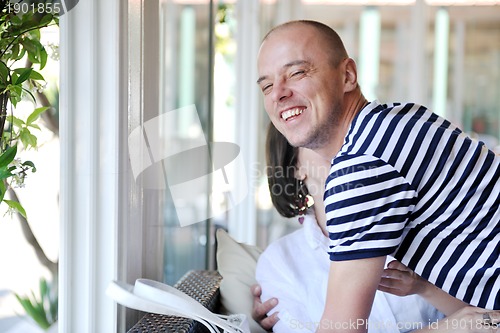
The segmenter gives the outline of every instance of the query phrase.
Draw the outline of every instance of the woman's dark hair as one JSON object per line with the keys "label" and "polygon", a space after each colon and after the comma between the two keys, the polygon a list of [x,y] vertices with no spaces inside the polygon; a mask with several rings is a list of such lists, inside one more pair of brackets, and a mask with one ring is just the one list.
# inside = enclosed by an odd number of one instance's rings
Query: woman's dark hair
{"label": "woman's dark hair", "polygon": [[267,172],[269,189],[273,205],[281,215],[288,218],[297,216],[299,212],[297,205],[297,199],[299,190],[306,191],[305,196],[307,192],[304,185],[302,189],[299,188],[299,182],[295,176],[296,167],[298,156],[298,148],[291,146],[287,140],[275,127],[271,122],[268,127],[266,142],[266,150]]}

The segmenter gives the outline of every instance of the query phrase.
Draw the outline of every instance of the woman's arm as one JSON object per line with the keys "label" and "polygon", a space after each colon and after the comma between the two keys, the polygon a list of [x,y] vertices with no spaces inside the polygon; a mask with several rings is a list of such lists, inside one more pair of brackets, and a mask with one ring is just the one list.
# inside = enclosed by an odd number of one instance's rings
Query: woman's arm
{"label": "woman's arm", "polygon": [[495,311],[483,309],[471,306],[466,306],[450,316],[431,324],[426,328],[413,332],[416,333],[494,333],[500,332],[500,328],[498,328],[500,321],[500,311]]}
{"label": "woman's arm", "polygon": [[[464,302],[450,295],[421,277],[417,274],[398,261],[394,260],[388,264],[384,272],[379,286],[379,290],[399,296],[405,296],[414,294],[418,294],[435,307],[446,315],[447,317],[431,324],[427,327],[420,330],[414,331],[414,333],[425,333],[429,332],[442,333],[492,333],[500,332],[498,325],[500,321],[500,311],[495,311],[487,310],[471,306]],[[483,317],[486,312],[491,319],[491,323]]]}
{"label": "woman's arm", "polygon": [[378,289],[381,291],[390,293],[399,296],[404,296],[416,294],[423,298],[444,314],[448,316],[469,305],[466,303],[450,295],[423,278],[398,261],[394,260],[389,263],[383,273]]}
{"label": "woman's arm", "polygon": [[373,258],[344,261],[331,261],[329,276],[325,308],[317,333],[333,332],[366,333],[368,320],[374,298],[383,270],[386,256]]}

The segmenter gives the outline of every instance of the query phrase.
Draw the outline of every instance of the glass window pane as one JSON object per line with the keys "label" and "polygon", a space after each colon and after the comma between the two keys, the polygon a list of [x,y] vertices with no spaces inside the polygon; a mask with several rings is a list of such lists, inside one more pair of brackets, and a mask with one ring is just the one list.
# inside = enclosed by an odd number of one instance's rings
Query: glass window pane
{"label": "glass window pane", "polygon": [[209,202],[207,187],[210,185],[208,155],[208,143],[211,137],[211,81],[212,77],[210,31],[210,1],[184,2],[166,0],[161,2],[160,34],[161,46],[161,67],[160,80],[161,112],[169,119],[160,125],[164,149],[176,152],[163,162],[163,171],[168,184],[162,205],[163,209],[164,255],[164,279],[166,283],[173,284],[189,269],[205,269],[207,264],[207,221]]}

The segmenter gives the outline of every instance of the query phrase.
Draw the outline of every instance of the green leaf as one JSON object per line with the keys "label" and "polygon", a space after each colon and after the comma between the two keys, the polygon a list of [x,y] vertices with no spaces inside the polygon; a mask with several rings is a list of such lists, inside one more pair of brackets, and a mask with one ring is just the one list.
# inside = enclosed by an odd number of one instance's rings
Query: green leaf
{"label": "green leaf", "polygon": [[32,70],[30,77],[30,79],[34,80],[38,80],[43,81],[45,80],[43,76],[38,72],[34,70]]}
{"label": "green leaf", "polygon": [[[0,181],[0,203],[2,202],[6,192],[6,187],[4,182],[2,181]],[[0,167],[0,174],[2,169]]]}
{"label": "green leaf", "polygon": [[45,64],[43,63],[43,59],[45,56],[45,63],[47,54],[43,55],[41,54],[44,52],[46,53],[43,46],[39,41],[39,37],[36,37],[32,39],[25,39],[24,42],[23,46],[25,46],[27,51],[28,51],[28,59],[33,63],[39,63],[41,67],[40,69],[42,69]]}
{"label": "green leaf", "polygon": [[6,90],[10,91],[10,94],[9,99],[13,106],[16,107],[17,103],[21,101],[22,99],[22,92],[23,90],[21,86],[20,85],[16,85],[10,84],[6,87]]}
{"label": "green leaf", "polygon": [[23,48],[22,47],[21,51],[18,56],[14,59],[12,60],[16,60],[16,61],[21,59],[25,56],[26,52],[27,51]]}
{"label": "green leaf", "polygon": [[42,70],[45,66],[47,62],[48,56],[48,55],[44,47],[42,47],[39,52],[40,68],[38,69]]}
{"label": "green leaf", "polygon": [[[8,168],[6,167],[0,167],[0,180],[3,185],[3,180],[13,176],[12,171],[16,168],[13,166]],[[1,203],[1,199],[0,201]]]}
{"label": "green leaf", "polygon": [[29,161],[26,161],[21,164],[21,165],[27,167],[25,166],[30,167],[31,167],[31,172],[36,172],[36,168],[33,162]]}
{"label": "green leaf", "polygon": [[25,122],[21,119],[18,118],[14,116],[10,116],[6,119],[16,127],[21,128],[25,125]]}
{"label": "green leaf", "polygon": [[12,46],[11,51],[12,51],[11,58],[15,60],[19,60],[18,56],[19,58],[20,47],[18,43],[14,43]]}
{"label": "green leaf", "polygon": [[22,40],[21,43],[21,44],[28,53],[35,53],[37,52],[37,48],[35,44],[32,40],[25,38],[27,39]]}
{"label": "green leaf", "polygon": [[39,59],[37,58],[37,54],[30,52],[28,52],[28,60],[33,63],[39,63]]}
{"label": "green leaf", "polygon": [[48,295],[48,288],[47,281],[43,278],[41,278],[39,282],[40,289],[40,293],[42,300],[45,299]]}
{"label": "green leaf", "polygon": [[6,86],[8,81],[8,76],[9,70],[6,64],[2,61],[0,61],[0,79],[2,83]]}
{"label": "green leaf", "polygon": [[37,146],[37,137],[30,132],[28,128],[22,128],[20,131],[19,136],[21,141],[26,148],[30,147],[30,146],[34,148]]}
{"label": "green leaf", "polygon": [[40,310],[40,308],[37,302],[35,297],[33,301],[32,301],[28,298],[23,298],[16,294],[16,297],[24,309],[27,314],[41,327],[46,330],[50,325],[47,320],[45,316],[45,312]]}
{"label": "green leaf", "polygon": [[0,167],[7,167],[14,159],[17,153],[17,146],[12,146],[5,150],[0,156]]}
{"label": "green leaf", "polygon": [[53,15],[51,14],[48,14],[44,15],[40,21],[39,25],[42,26],[47,26],[52,21],[53,17]]}
{"label": "green leaf", "polygon": [[25,210],[19,202],[11,200],[4,200],[5,203],[11,208],[15,210],[26,219],[27,219],[26,211]]}
{"label": "green leaf", "polygon": [[21,18],[15,15],[11,17],[11,22],[14,26],[18,26],[22,25],[23,22],[22,22]]}
{"label": "green leaf", "polygon": [[42,26],[34,20],[32,20],[29,18],[28,17],[28,21],[30,21],[30,29],[33,28],[37,28],[35,29],[31,30],[29,32],[30,38],[31,36],[32,41],[37,42],[40,40],[41,35],[40,28],[42,28]]}
{"label": "green leaf", "polygon": [[36,100],[34,96],[30,90],[23,88],[21,89],[26,92],[31,97],[34,103],[35,102],[36,104]]}
{"label": "green leaf", "polygon": [[19,76],[14,82],[14,78],[13,80],[13,84],[15,85],[19,85],[25,81],[29,78],[33,69],[31,68],[25,68],[23,69],[16,69],[15,72],[19,74]]}
{"label": "green leaf", "polygon": [[38,298],[32,290],[31,297],[22,297],[17,294],[15,296],[24,309],[27,315],[31,317],[41,328],[46,329],[50,327],[50,325],[57,321],[57,312],[58,300],[57,293],[52,291],[52,284],[48,283],[44,278],[41,278],[39,288],[39,297]]}
{"label": "green leaf", "polygon": [[28,117],[26,121],[26,125],[30,127],[32,123],[37,120],[42,113],[49,109],[49,107],[42,107],[35,109]]}

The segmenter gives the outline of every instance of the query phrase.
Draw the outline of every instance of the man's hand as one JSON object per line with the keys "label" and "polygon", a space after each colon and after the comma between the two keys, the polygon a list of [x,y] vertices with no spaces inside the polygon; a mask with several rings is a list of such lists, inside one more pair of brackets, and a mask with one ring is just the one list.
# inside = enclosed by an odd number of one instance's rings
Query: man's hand
{"label": "man's hand", "polygon": [[251,287],[251,292],[254,297],[252,313],[252,318],[262,327],[267,331],[272,331],[273,326],[276,324],[279,319],[276,312],[268,317],[267,313],[274,308],[275,308],[279,301],[275,298],[272,298],[263,303],[262,303],[260,298],[262,291],[260,285],[256,284]]}

